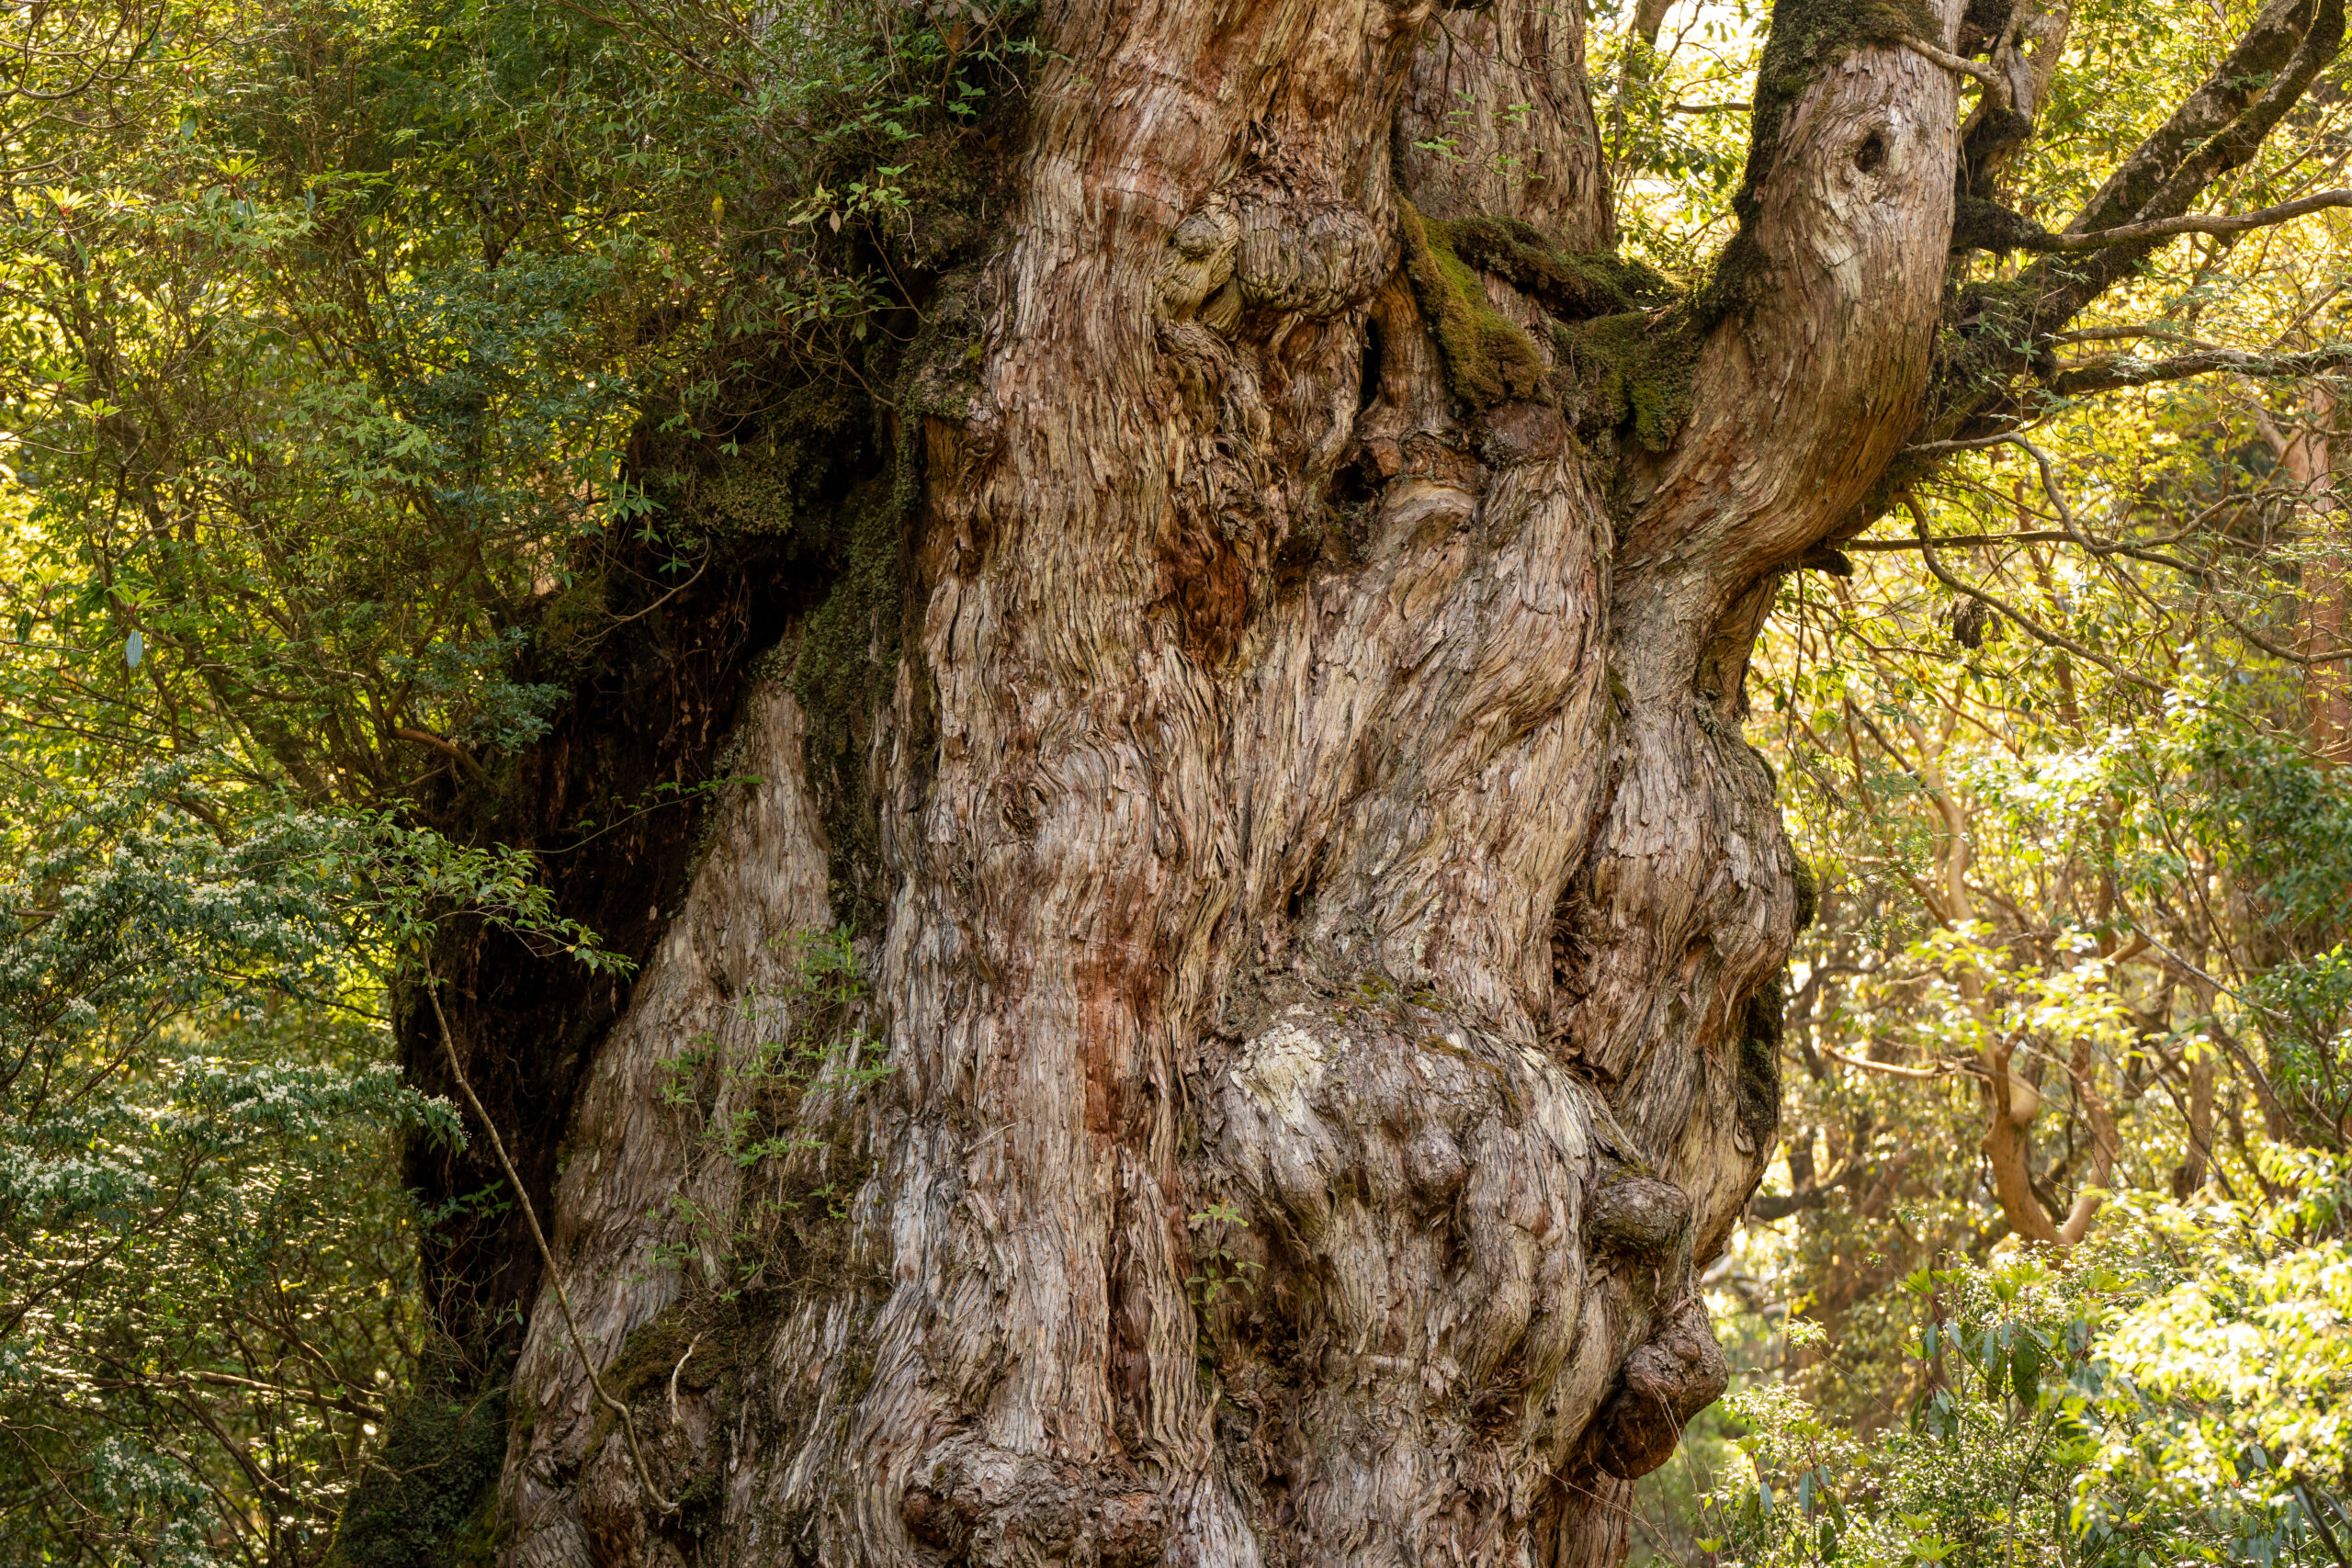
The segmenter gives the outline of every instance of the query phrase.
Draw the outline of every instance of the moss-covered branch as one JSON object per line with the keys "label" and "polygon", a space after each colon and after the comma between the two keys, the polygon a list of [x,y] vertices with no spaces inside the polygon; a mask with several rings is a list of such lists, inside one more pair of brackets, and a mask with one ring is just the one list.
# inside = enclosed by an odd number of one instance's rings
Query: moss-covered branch
{"label": "moss-covered branch", "polygon": [[1408,203],[1399,203],[1406,266],[1418,302],[1437,336],[1447,364],[1449,389],[1465,403],[1477,408],[1510,400],[1531,400],[1545,396],[1544,367],[1532,340],[1523,329],[1505,319],[1487,298],[1480,276],[1454,250],[1452,224],[1422,218]]}
{"label": "moss-covered branch", "polygon": [[[1450,389],[1473,408],[1510,400],[1557,401],[1589,435],[1630,425],[1634,438],[1650,450],[1664,450],[1688,414],[1700,334],[1691,310],[1677,307],[1674,284],[1653,268],[1611,254],[1565,254],[1532,225],[1510,218],[1476,217],[1447,221],[1423,218],[1408,206],[1403,209],[1407,265],[1416,295],[1446,357]],[[1487,296],[1482,271],[1505,279],[1553,314],[1554,369],[1546,378],[1542,356],[1527,331],[1502,316]]]}

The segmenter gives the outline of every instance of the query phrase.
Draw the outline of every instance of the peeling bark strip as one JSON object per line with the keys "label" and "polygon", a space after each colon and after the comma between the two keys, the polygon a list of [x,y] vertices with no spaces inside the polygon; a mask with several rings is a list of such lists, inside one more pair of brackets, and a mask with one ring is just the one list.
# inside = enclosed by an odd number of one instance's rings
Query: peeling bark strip
{"label": "peeling bark strip", "polygon": [[[775,939],[826,922],[826,847],[799,773],[800,711],[778,685],[752,705],[743,768],[766,781],[729,807],[684,908],[591,1071],[556,1193],[558,1253],[675,1513],[652,1508],[543,1303],[515,1381],[504,1560],[513,1563],[1605,1564],[1623,1553],[1629,1481],[1659,1463],[1724,1374],[1692,1289],[1769,1158],[1777,1122],[1778,980],[1801,897],[1766,766],[1739,736],[1745,662],[1777,580],[1860,507],[1923,414],[1961,168],[1956,77],[1904,41],[1961,49],[1960,5],[1782,3],[1737,241],[1710,287],[1663,309],[1603,252],[1612,238],[1574,7],[1512,0],[1451,14],[1393,0],[1063,0],[1040,20],[1046,57],[1001,243],[970,291],[977,385],[922,415],[915,637],[869,752],[888,927],[862,938],[873,985],[854,1021],[888,1046],[881,1077],[831,1069],[786,1103],[768,1155],[713,1156],[748,1067],[816,1007]],[[1534,179],[1495,179],[1418,150],[1461,85]],[[748,1285],[733,1236],[768,1238]]]}

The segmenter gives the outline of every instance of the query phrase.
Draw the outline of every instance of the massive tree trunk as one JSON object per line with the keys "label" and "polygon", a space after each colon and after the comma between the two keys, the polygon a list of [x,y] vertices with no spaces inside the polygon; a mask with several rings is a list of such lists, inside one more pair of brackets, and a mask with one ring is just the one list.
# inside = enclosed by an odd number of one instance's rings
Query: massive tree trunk
{"label": "massive tree trunk", "polygon": [[[738,772],[683,902],[581,1081],[551,1194],[555,1250],[603,1386],[632,1408],[642,1469],[542,1289],[515,1376],[503,1557],[532,1568],[581,1563],[1587,1563],[1622,1551],[1623,1498],[1724,1380],[1693,1275],[1722,1246],[1773,1144],[1779,986],[1801,898],[1768,767],[1741,739],[1743,669],[1779,576],[1851,518],[1924,412],[1962,131],[1954,77],[1870,22],[1887,7],[1792,6],[1768,64],[1740,236],[1713,284],[1677,304],[1591,254],[1613,242],[1575,6],[1511,0],[1445,15],[1395,0],[1090,0],[1052,4],[1002,235],[952,308],[971,330],[905,380],[901,434],[921,455],[906,638],[862,759],[872,833],[830,842],[790,669],[796,639],[742,709]],[[859,998],[815,978],[802,933],[830,926],[845,854],[877,896]],[[1452,159],[1430,142],[1465,90],[1478,109]],[[1934,0],[1913,25],[1956,47],[1960,5]],[[813,1076],[785,1070],[776,1041],[828,1053]]]}

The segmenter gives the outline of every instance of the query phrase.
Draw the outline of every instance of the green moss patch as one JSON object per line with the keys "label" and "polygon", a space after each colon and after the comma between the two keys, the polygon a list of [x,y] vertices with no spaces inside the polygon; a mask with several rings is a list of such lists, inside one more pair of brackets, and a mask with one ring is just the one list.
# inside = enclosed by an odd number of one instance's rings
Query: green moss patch
{"label": "green moss patch", "polygon": [[1408,202],[1399,202],[1406,265],[1418,303],[1435,333],[1447,363],[1449,388],[1463,401],[1476,409],[1509,400],[1530,400],[1545,395],[1544,368],[1535,345],[1525,331],[1503,317],[1487,298],[1482,278],[1453,251],[1449,224],[1422,219]]}
{"label": "green moss patch", "polygon": [[1954,254],[1977,248],[2003,254],[2021,249],[2037,250],[2050,237],[2043,226],[1994,202],[1962,193],[1957,197],[1951,247]]}
{"label": "green moss patch", "polygon": [[1424,227],[1442,229],[1444,241],[1462,262],[1505,278],[1562,318],[1590,318],[1656,307],[1669,302],[1675,295],[1674,283],[1651,266],[1608,253],[1575,254],[1560,252],[1534,225],[1511,218],[1475,217],[1439,225],[1424,219]]}
{"label": "green moss patch", "polygon": [[507,1438],[503,1392],[464,1401],[420,1388],[391,1416],[383,1448],[368,1466],[345,1508],[331,1562],[339,1568],[489,1568],[494,1558],[494,1509]]}
{"label": "green moss patch", "polygon": [[[663,1416],[673,1376],[681,1393],[699,1396],[715,1393],[722,1404],[731,1407],[741,1401],[763,1349],[774,1336],[780,1304],[775,1292],[762,1292],[725,1297],[705,1292],[686,1298],[632,1331],[602,1379],[606,1393],[633,1408],[640,1438],[648,1429],[649,1417]],[[597,1406],[585,1452],[593,1456],[618,1426],[617,1418],[607,1407]]]}
{"label": "green moss patch", "polygon": [[1665,311],[1628,311],[1555,327],[1555,344],[1558,365],[1554,375],[1563,403],[1587,434],[1624,430],[1643,447],[1657,454],[1668,449],[1692,409],[1694,372],[1705,335],[1697,314],[1687,307]]}
{"label": "green moss patch", "polygon": [[[809,1290],[847,1281],[851,1227],[844,1207],[848,1194],[867,1174],[862,1168],[847,1178],[820,1184],[807,1172],[763,1195],[768,1216],[760,1245],[767,1251],[775,1282],[740,1291],[696,1290],[631,1333],[602,1379],[606,1392],[634,1409],[640,1436],[664,1416],[673,1377],[680,1393],[711,1397],[723,1410],[737,1410],[760,1382],[764,1358],[783,1323]],[[586,1451],[594,1455],[617,1427],[617,1416],[600,1405],[594,1417]],[[889,1281],[871,1271],[855,1284],[874,1301],[887,1294]]]}
{"label": "green moss patch", "polygon": [[[1407,267],[1418,301],[1440,341],[1453,393],[1476,409],[1509,400],[1560,401],[1589,435],[1630,424],[1635,440],[1662,452],[1687,418],[1701,333],[1689,309],[1675,310],[1676,285],[1653,268],[1611,254],[1565,254],[1533,225],[1510,218],[1429,219],[1400,202]],[[1564,321],[1553,328],[1557,366],[1547,380],[1535,344],[1525,331],[1493,308],[1480,272],[1499,276]]]}
{"label": "green moss patch", "polygon": [[1801,934],[1813,925],[1818,910],[1820,884],[1817,874],[1806,860],[1799,855],[1793,857],[1795,900],[1795,930]]}

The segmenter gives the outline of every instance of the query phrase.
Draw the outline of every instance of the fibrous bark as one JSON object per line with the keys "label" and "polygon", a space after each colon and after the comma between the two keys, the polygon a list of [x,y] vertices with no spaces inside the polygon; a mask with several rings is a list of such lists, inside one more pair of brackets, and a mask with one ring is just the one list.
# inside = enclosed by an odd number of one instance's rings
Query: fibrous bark
{"label": "fibrous bark", "polygon": [[[1962,126],[1955,81],[1876,19],[1838,31],[1837,6],[1802,6],[1803,45],[1782,51],[1727,272],[1676,305],[1617,298],[1611,229],[1574,7],[1510,0],[1456,14],[1395,0],[1128,0],[1050,6],[1005,231],[960,300],[974,331],[898,410],[922,480],[910,534],[913,630],[867,730],[874,873],[888,915],[860,938],[870,992],[825,1038],[851,1043],[755,1116],[760,1053],[817,1008],[785,937],[825,923],[829,830],[803,768],[805,713],[780,673],[746,709],[742,772],[684,903],[588,1072],[554,1194],[558,1251],[605,1379],[631,1400],[670,1512],[654,1507],[549,1309],[533,1314],[503,1501],[512,1563],[1602,1563],[1623,1550],[1623,1498],[1724,1381],[1694,1287],[1769,1158],[1776,1122],[1780,981],[1799,899],[1768,767],[1739,736],[1745,662],[1777,581],[1860,507],[1923,414],[1951,235]],[[1477,102],[1453,162],[1428,143],[1462,87]],[[1905,11],[1938,48],[1958,45],[1958,4]],[[749,1161],[729,1130],[786,1129]],[[747,1283],[738,1244],[770,1248]]]}

